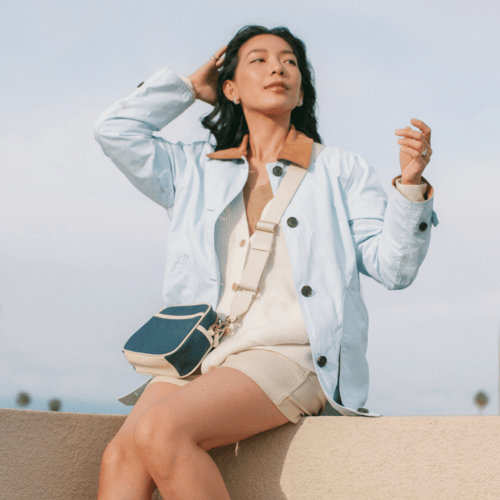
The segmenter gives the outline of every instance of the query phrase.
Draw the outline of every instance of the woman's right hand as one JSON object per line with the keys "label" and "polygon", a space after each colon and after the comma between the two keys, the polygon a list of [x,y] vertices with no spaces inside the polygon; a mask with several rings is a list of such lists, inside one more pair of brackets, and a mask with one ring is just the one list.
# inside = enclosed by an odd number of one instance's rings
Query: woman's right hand
{"label": "woman's right hand", "polygon": [[217,98],[217,85],[218,71],[224,62],[221,58],[224,54],[228,46],[225,46],[220,49],[201,67],[198,70],[188,77],[193,84],[196,99],[199,99],[212,105],[215,105]]}

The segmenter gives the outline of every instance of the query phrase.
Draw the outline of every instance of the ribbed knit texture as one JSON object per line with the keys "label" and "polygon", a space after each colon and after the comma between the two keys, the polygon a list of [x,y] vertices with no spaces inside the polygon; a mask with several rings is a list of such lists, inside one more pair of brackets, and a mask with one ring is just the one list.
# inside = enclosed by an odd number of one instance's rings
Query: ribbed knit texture
{"label": "ribbed knit texture", "polygon": [[413,201],[421,202],[425,200],[424,195],[427,189],[427,184],[424,182],[418,185],[409,185],[405,184],[405,185],[401,184],[401,179],[396,179],[396,187],[408,200]]}
{"label": "ribbed knit texture", "polygon": [[[260,291],[254,299],[248,311],[221,340],[220,345],[206,357],[200,370],[204,373],[223,363],[230,354],[250,349],[265,349],[277,352],[291,359],[311,371],[315,371],[307,333],[294,287],[292,272],[285,239],[280,225],[276,232],[275,246],[264,271],[261,283]],[[249,250],[249,234],[248,223],[242,193],[226,209],[217,222],[215,235],[216,249],[219,258],[221,281],[221,294],[217,311],[222,318],[229,315],[231,303],[235,294],[233,285],[239,282]]]}

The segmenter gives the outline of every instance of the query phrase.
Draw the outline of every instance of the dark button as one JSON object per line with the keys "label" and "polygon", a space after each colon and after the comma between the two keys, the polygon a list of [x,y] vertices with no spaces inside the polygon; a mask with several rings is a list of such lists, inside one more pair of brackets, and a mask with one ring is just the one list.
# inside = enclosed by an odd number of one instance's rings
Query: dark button
{"label": "dark button", "polygon": [[320,356],[317,360],[317,365],[320,367],[324,367],[327,363],[327,358],[324,356]]}
{"label": "dark button", "polygon": [[312,288],[311,287],[306,285],[302,287],[301,292],[303,296],[307,297],[311,296],[312,292]]}
{"label": "dark button", "polygon": [[422,222],[419,226],[419,230],[423,232],[424,231],[426,230],[428,226],[426,222]]}
{"label": "dark button", "polygon": [[288,226],[293,228],[297,226],[298,224],[298,220],[294,217],[289,217],[287,221]]}
{"label": "dark button", "polygon": [[360,407],[360,408],[357,409],[357,412],[362,413],[369,413],[369,410],[365,408]]}
{"label": "dark button", "polygon": [[145,83],[143,82],[141,82],[137,87],[139,88],[140,87]]}
{"label": "dark button", "polygon": [[283,170],[282,167],[278,166],[275,166],[273,169],[273,174],[276,176],[281,176],[283,174]]}

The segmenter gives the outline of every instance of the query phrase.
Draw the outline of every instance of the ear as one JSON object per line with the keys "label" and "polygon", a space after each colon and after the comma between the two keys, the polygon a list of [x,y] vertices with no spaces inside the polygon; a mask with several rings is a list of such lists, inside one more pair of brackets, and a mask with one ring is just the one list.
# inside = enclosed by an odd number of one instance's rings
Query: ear
{"label": "ear", "polygon": [[226,80],[223,84],[222,89],[227,99],[234,102],[235,101],[239,102],[239,98],[237,90],[235,83],[231,80]]}

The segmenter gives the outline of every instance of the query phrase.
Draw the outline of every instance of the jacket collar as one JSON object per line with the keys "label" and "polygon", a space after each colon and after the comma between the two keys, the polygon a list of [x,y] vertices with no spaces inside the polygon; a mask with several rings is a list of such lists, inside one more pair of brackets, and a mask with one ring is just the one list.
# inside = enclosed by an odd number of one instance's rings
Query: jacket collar
{"label": "jacket collar", "polygon": [[[278,160],[287,160],[306,169],[308,169],[314,141],[303,133],[296,130],[292,124],[282,148],[278,156]],[[214,152],[206,155],[212,159],[227,160],[235,159],[248,156],[248,150],[249,134],[245,134],[239,147],[231,148]]]}

